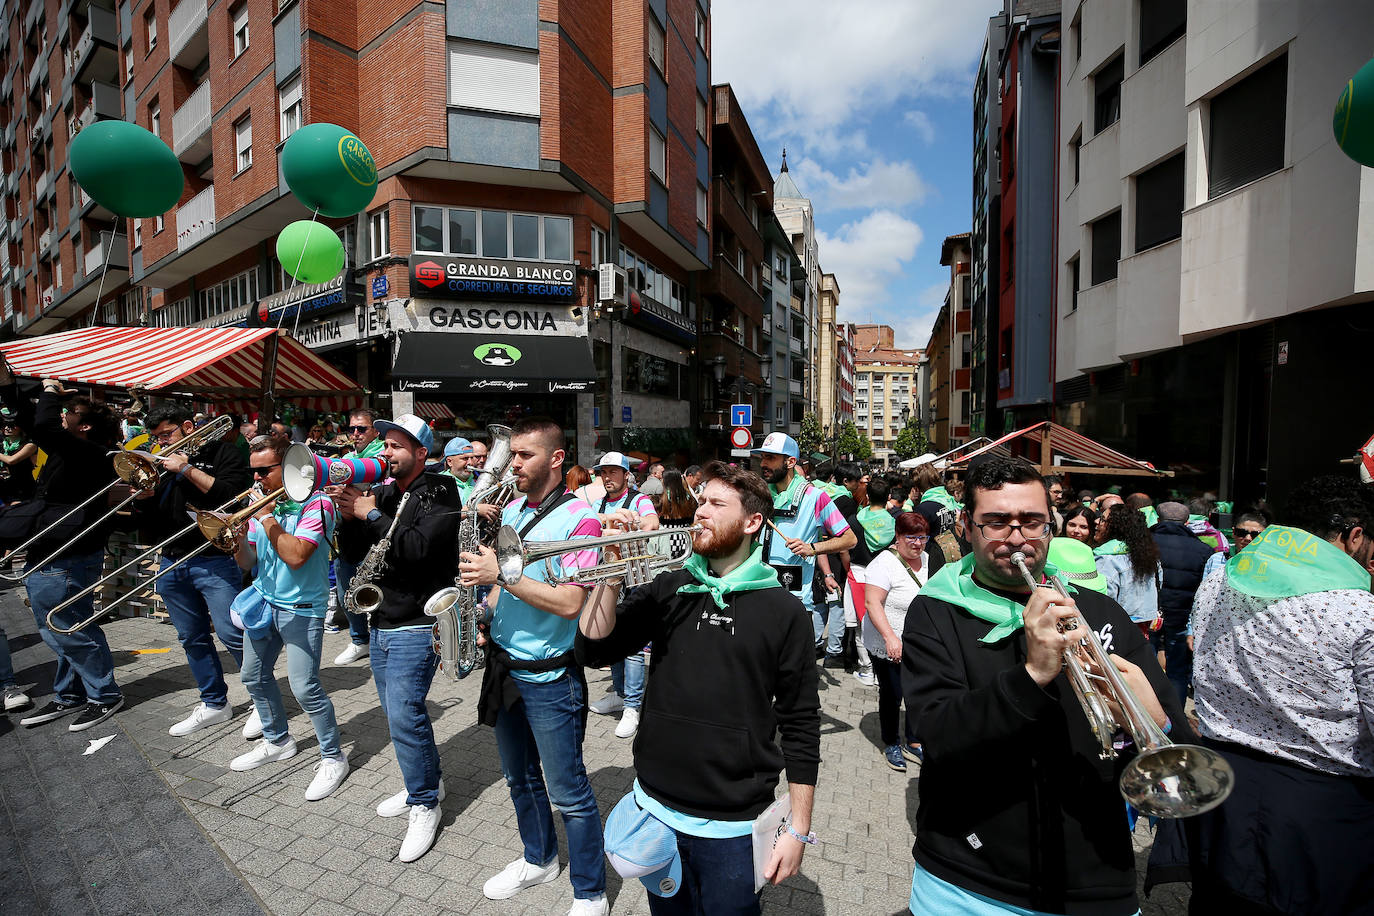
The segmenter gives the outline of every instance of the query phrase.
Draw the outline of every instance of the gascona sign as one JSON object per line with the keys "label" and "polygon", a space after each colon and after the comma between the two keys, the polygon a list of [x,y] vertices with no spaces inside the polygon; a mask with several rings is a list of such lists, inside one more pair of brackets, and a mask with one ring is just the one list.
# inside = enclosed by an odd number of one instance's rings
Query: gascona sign
{"label": "gascona sign", "polygon": [[417,297],[486,300],[512,300],[558,302],[574,300],[577,295],[575,264],[568,263],[453,257],[437,255],[411,255],[410,260],[411,294]]}

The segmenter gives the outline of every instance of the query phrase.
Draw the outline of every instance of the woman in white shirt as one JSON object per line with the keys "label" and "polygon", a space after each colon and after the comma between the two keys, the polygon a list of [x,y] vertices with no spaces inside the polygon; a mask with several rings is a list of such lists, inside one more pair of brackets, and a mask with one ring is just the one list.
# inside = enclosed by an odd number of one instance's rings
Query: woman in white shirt
{"label": "woman in white shirt", "polygon": [[906,772],[906,759],[918,762],[922,759],[920,747],[908,730],[905,743],[898,740],[899,720],[902,702],[901,675],[902,634],[907,610],[927,580],[929,572],[924,551],[930,536],[928,522],[921,513],[904,512],[896,520],[894,545],[876,556],[867,567],[864,600],[863,642],[871,657],[879,692],[879,718],[884,758],[890,767],[899,772]]}

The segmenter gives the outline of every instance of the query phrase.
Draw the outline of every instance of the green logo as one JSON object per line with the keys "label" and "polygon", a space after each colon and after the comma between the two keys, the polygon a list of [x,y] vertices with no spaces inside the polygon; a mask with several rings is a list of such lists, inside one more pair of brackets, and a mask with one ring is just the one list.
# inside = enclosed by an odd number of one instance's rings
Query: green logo
{"label": "green logo", "polygon": [[339,139],[339,155],[342,163],[349,176],[361,185],[367,187],[375,186],[377,179],[377,175],[375,161],[369,151],[359,138],[350,134]]}
{"label": "green logo", "polygon": [[487,343],[478,346],[473,352],[474,356],[485,365],[503,367],[511,366],[518,362],[522,355],[520,350],[508,344]]}

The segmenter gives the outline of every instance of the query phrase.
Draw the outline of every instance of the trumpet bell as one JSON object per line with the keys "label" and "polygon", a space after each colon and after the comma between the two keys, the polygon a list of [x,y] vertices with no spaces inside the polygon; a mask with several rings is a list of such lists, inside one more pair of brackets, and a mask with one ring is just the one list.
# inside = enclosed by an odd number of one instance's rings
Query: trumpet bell
{"label": "trumpet bell", "polygon": [[1235,777],[1232,767],[1220,754],[1210,749],[1195,745],[1170,744],[1140,754],[1128,764],[1120,779],[1119,786],[1122,797],[1144,814],[1155,817],[1174,818],[1189,817],[1209,811],[1222,803],[1233,789]]}

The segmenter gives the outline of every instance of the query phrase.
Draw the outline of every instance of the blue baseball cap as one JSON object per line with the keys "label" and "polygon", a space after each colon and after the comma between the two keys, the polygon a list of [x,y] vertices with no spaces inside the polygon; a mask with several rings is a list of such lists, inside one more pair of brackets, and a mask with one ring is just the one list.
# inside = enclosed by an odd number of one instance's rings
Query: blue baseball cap
{"label": "blue baseball cap", "polygon": [[632,791],[623,797],[608,817],[604,831],[604,851],[613,868],[622,878],[638,878],[649,893],[662,897],[670,897],[676,894],[681,884],[681,862],[676,835],[672,829],[638,805]]}
{"label": "blue baseball cap", "polygon": [[800,460],[800,450],[796,440],[784,433],[776,431],[768,434],[761,444],[751,450],[751,455],[766,454],[778,454]]}
{"label": "blue baseball cap", "polygon": [[444,448],[444,458],[459,456],[471,455],[473,451],[471,442],[467,439],[462,437],[454,437],[448,441]]}
{"label": "blue baseball cap", "polygon": [[620,468],[628,472],[630,469],[630,463],[629,458],[622,453],[617,451],[609,451],[604,454],[601,457],[593,467],[593,470],[604,467],[615,467]]}
{"label": "blue baseball cap", "polygon": [[373,423],[374,428],[380,436],[384,436],[389,431],[396,430],[404,433],[421,446],[432,452],[434,444],[433,432],[424,419],[412,414],[405,414],[398,417],[393,421],[378,420]]}

